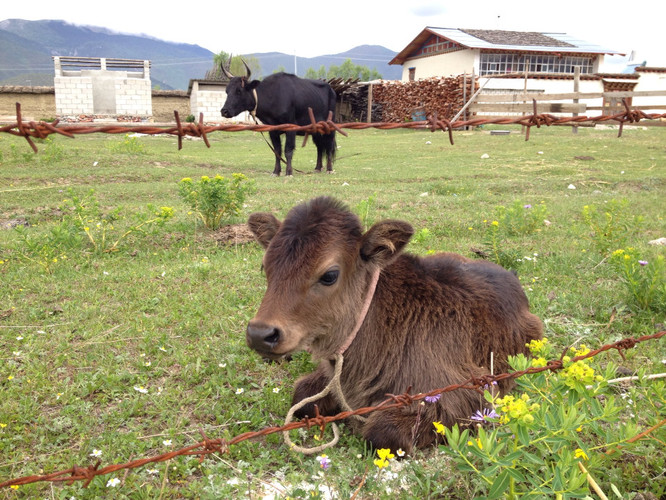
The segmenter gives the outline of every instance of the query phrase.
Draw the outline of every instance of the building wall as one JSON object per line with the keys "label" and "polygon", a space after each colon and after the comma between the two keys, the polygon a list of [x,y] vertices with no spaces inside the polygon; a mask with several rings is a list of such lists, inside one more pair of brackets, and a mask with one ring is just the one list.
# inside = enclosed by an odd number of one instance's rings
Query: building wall
{"label": "building wall", "polygon": [[[666,68],[662,68],[658,71],[646,71],[639,68],[635,71],[640,74],[640,77],[634,91],[642,91],[661,90],[666,89]],[[639,96],[632,99],[632,105],[637,106],[654,106],[658,105],[662,109],[655,109],[641,110],[647,113],[664,113],[664,106],[666,106],[666,96]]]}
{"label": "building wall", "polygon": [[91,76],[70,77],[56,76],[54,79],[55,90],[55,99],[56,115],[61,116],[84,114],[94,114],[93,101],[93,85]]}
{"label": "building wall", "polygon": [[478,62],[479,50],[463,50],[453,52],[408,60],[403,65],[402,81],[409,81],[409,68],[414,67],[416,80],[434,77],[448,77],[460,75],[465,73],[471,74],[474,68],[478,68]]}
{"label": "building wall", "polygon": [[135,71],[106,69],[106,58],[92,59],[98,62],[101,69],[62,69],[66,58],[54,57],[55,74],[54,81],[56,105],[56,114],[60,116],[81,115],[124,115],[146,117],[152,114],[150,73],[148,60],[143,62],[143,70]]}
{"label": "building wall", "polygon": [[188,115],[192,114],[190,108],[190,100],[186,91],[169,91],[153,90],[152,95],[152,117],[154,122],[159,123],[175,123],[175,115],[174,111],[178,111],[179,119],[183,122],[187,119]]}
{"label": "building wall", "polygon": [[49,121],[56,118],[55,96],[53,87],[33,87],[5,86],[0,88],[0,120],[7,122],[16,122],[16,103],[21,103],[21,116],[23,121]]}

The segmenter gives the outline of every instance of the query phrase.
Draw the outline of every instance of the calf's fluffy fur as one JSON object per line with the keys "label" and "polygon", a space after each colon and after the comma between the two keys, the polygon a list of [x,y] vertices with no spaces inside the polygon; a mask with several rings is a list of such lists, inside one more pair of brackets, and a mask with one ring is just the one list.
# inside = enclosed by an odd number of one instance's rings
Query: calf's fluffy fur
{"label": "calf's fluffy fur", "polygon": [[[266,249],[263,262],[268,288],[255,317],[247,326],[247,343],[264,357],[278,359],[298,350],[307,350],[320,362],[316,370],[296,381],[293,403],[322,391],[334,372],[334,354],[346,343],[361,312],[375,270],[381,271],[369,310],[355,338],[345,352],[340,385],[351,408],[375,405],[386,399],[386,394],[401,394],[411,386],[412,393],[426,392],[490,373],[490,359],[493,352],[495,374],[508,370],[507,356],[527,352],[526,343],[542,337],[542,322],[529,311],[528,301],[517,277],[498,265],[449,253],[420,257],[401,252],[414,232],[410,224],[392,219],[377,223],[364,234],[358,217],[337,200],[323,196],[294,207],[282,223],[269,213],[252,213],[248,223],[258,242]],[[436,443],[437,439],[432,422],[439,421],[448,426],[466,421],[483,406],[482,398],[474,391],[460,390],[442,394],[438,402],[370,414],[366,421],[349,423],[376,447],[406,450]],[[331,394],[316,402],[322,414],[331,416],[340,410],[339,402]],[[296,416],[315,415],[312,403],[299,411]],[[502,382],[498,388],[503,393],[511,388],[510,382]]]}

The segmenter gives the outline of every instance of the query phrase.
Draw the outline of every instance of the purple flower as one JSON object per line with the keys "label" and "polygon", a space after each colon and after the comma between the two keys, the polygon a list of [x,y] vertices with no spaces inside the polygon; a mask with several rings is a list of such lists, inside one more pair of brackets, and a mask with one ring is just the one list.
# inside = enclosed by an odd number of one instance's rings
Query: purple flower
{"label": "purple flower", "polygon": [[524,205],[525,210],[526,209],[528,209],[532,208],[532,205],[531,204],[528,204]]}
{"label": "purple flower", "polygon": [[326,470],[327,469],[328,469],[331,463],[330,459],[324,454],[321,455],[316,457],[316,458],[320,465],[322,469]]}
{"label": "purple flower", "polygon": [[639,260],[638,262],[641,266],[645,266],[648,265],[648,261],[643,260]]}
{"label": "purple flower", "polygon": [[493,381],[489,384],[485,384],[483,387],[484,390],[489,390],[493,387],[491,386],[496,386],[498,385],[497,381]]}
{"label": "purple flower", "polygon": [[428,403],[435,403],[440,399],[441,395],[442,394],[437,394],[433,396],[425,396],[424,400]]}
{"label": "purple flower", "polygon": [[494,418],[498,418],[499,416],[493,409],[489,408],[485,408],[481,411],[477,410],[470,418],[475,421],[480,422],[484,422],[488,419]]}

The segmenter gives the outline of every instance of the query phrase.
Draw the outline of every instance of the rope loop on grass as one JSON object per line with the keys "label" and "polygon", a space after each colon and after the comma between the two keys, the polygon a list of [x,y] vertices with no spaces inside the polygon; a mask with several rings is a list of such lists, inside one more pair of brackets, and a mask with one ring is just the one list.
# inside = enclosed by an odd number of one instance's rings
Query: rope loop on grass
{"label": "rope loop on grass", "polygon": [[[315,395],[305,398],[291,407],[285,419],[284,426],[292,422],[294,413],[309,403],[314,402],[326,396],[331,393],[336,397],[343,411],[354,412],[347,402],[342,390],[340,382],[340,378],[344,361],[343,355],[339,353],[335,355],[335,368],[334,375],[324,389]],[[330,423],[334,436],[332,440],[319,446],[311,447],[306,447],[294,444],[289,435],[289,431],[283,431],[283,438],[290,449],[308,455],[318,453],[337,444],[339,440],[339,428],[335,422]],[[319,413],[318,407],[315,404],[315,417],[306,419],[308,429],[311,427],[311,422],[320,427],[322,431],[322,436],[326,425],[325,421]],[[361,421],[365,421],[367,418],[360,415],[351,415]]]}

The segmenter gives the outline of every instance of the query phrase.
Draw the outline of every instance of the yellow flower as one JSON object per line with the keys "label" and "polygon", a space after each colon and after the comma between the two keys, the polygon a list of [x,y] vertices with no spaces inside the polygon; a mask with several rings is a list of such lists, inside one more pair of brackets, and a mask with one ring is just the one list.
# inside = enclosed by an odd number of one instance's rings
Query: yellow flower
{"label": "yellow flower", "polygon": [[544,357],[540,357],[538,358],[532,359],[531,364],[532,367],[542,367],[546,366],[547,362],[545,358]]}
{"label": "yellow flower", "polygon": [[436,433],[444,435],[445,433],[445,426],[442,425],[441,422],[437,421],[439,422],[433,422],[433,424],[436,430]]}
{"label": "yellow flower", "polygon": [[545,347],[548,343],[548,339],[544,337],[543,339],[539,340],[534,339],[529,342],[526,346],[530,351],[533,355],[537,355],[543,352]]}
{"label": "yellow flower", "polygon": [[395,457],[395,455],[391,453],[390,449],[378,449],[377,452],[378,458],[374,460],[374,464],[379,468],[382,468],[388,466],[389,462],[387,461]]}
{"label": "yellow flower", "polygon": [[499,226],[499,222],[495,220],[490,223],[494,226]]}
{"label": "yellow flower", "polygon": [[575,458],[581,458],[586,461],[589,459],[587,455],[582,449],[578,448],[575,451]]}

